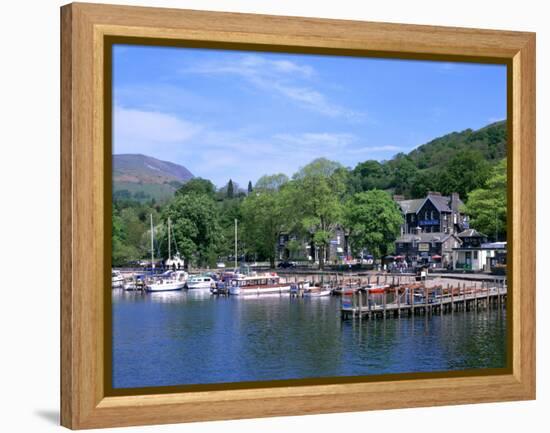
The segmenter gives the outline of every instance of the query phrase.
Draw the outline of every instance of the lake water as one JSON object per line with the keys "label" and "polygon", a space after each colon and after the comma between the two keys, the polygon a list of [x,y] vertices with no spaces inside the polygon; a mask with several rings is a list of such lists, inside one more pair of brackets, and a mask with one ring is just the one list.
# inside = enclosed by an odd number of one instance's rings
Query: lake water
{"label": "lake water", "polygon": [[370,375],[390,373],[425,372],[486,368],[504,368],[506,364],[506,311],[497,310],[410,317],[355,321],[340,321],[340,297],[308,299],[266,295],[252,298],[232,297],[214,297],[209,294],[190,291],[145,294],[113,290],[113,388],[123,388],[343,376]]}

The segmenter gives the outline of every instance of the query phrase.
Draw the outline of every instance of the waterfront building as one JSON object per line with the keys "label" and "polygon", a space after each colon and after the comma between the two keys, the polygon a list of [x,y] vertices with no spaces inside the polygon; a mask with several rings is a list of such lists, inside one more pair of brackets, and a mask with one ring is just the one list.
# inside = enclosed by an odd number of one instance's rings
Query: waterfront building
{"label": "waterfront building", "polygon": [[438,232],[428,233],[422,232],[418,229],[417,233],[411,234],[404,234],[395,241],[396,250],[396,254],[405,258],[407,262],[414,265],[432,263],[437,267],[447,268],[453,264],[453,250],[461,245],[460,238],[453,233],[442,233]]}
{"label": "waterfront building", "polygon": [[454,262],[453,249],[461,246],[462,240],[458,237],[458,233],[462,232],[469,227],[468,218],[460,210],[463,205],[458,193],[453,193],[447,197],[438,192],[431,191],[423,198],[405,200],[403,196],[395,195],[394,199],[401,209],[404,221],[401,230],[401,235],[395,242],[396,254],[408,258],[408,262],[413,264],[426,263],[432,263],[436,266],[446,268],[452,267]]}
{"label": "waterfront building", "polygon": [[492,272],[497,268],[502,267],[506,264],[507,246],[507,242],[499,242],[487,243],[487,236],[473,229],[467,229],[457,235],[461,240],[461,245],[453,249],[453,268],[458,269],[469,270],[477,272]]}
{"label": "waterfront building", "polygon": [[401,235],[421,233],[433,233],[456,234],[469,227],[468,222],[468,218],[459,211],[464,204],[460,198],[458,193],[453,193],[448,196],[444,196],[437,192],[430,191],[425,198],[405,200],[403,196],[394,195],[394,199],[399,206],[403,214],[404,220],[401,230]]}

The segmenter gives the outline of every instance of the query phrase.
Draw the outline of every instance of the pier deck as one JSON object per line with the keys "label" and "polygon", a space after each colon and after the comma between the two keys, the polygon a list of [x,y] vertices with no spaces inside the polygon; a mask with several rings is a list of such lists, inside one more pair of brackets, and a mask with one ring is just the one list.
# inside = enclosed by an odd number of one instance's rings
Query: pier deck
{"label": "pier deck", "polygon": [[501,286],[466,287],[450,288],[444,289],[423,287],[422,289],[390,288],[383,294],[372,295],[367,292],[357,292],[342,298],[341,315],[342,319],[357,318],[398,317],[402,314],[412,315],[417,314],[423,314],[444,313],[456,311],[469,311],[483,308],[488,309],[494,306],[500,308],[506,306],[507,288],[503,283]]}

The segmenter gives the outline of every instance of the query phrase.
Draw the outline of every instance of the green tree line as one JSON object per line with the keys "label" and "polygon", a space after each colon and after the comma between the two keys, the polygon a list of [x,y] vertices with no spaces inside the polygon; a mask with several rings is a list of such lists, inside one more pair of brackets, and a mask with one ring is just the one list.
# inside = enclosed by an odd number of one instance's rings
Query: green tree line
{"label": "green tree line", "polygon": [[298,238],[287,243],[287,249],[297,252],[304,249],[304,242],[317,247],[320,257],[319,266],[323,268],[325,255],[336,227],[342,228],[347,235],[354,254],[366,249],[377,258],[391,252],[403,218],[391,194],[399,194],[409,198],[420,198],[433,189],[446,195],[457,191],[466,204],[463,211],[471,216],[471,226],[494,239],[506,239],[506,198],[507,184],[505,150],[506,133],[505,124],[501,122],[478,131],[467,130],[460,133],[453,133],[422,146],[407,155],[399,154],[387,161],[366,160],[351,169],[321,157],[303,167],[290,178],[283,174],[266,175],[243,190],[230,178],[224,187],[217,189],[209,180],[198,178],[191,179],[179,188],[172,199],[160,205],[153,201],[141,202],[124,195],[113,197],[112,264],[118,265],[149,257],[149,214],[155,221],[156,256],[166,259],[168,247],[166,220],[171,219],[174,238],[180,253],[193,266],[215,265],[216,260],[234,255],[234,220],[239,221],[239,254],[255,260],[268,260],[274,267],[277,256],[276,244],[281,234],[291,234]]}

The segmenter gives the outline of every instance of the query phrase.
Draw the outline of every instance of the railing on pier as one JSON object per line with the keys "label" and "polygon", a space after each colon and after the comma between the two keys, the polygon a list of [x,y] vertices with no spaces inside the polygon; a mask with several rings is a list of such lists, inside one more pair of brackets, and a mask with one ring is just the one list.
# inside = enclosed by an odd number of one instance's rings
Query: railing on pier
{"label": "railing on pier", "polygon": [[399,317],[402,313],[413,314],[427,314],[437,312],[441,313],[462,310],[467,310],[482,308],[489,308],[493,305],[504,306],[507,294],[507,287],[505,279],[475,283],[468,286],[464,283],[453,286],[449,285],[428,286],[423,283],[392,285],[373,289],[360,289],[343,293],[341,304],[341,312],[342,318],[370,318],[395,316]]}

